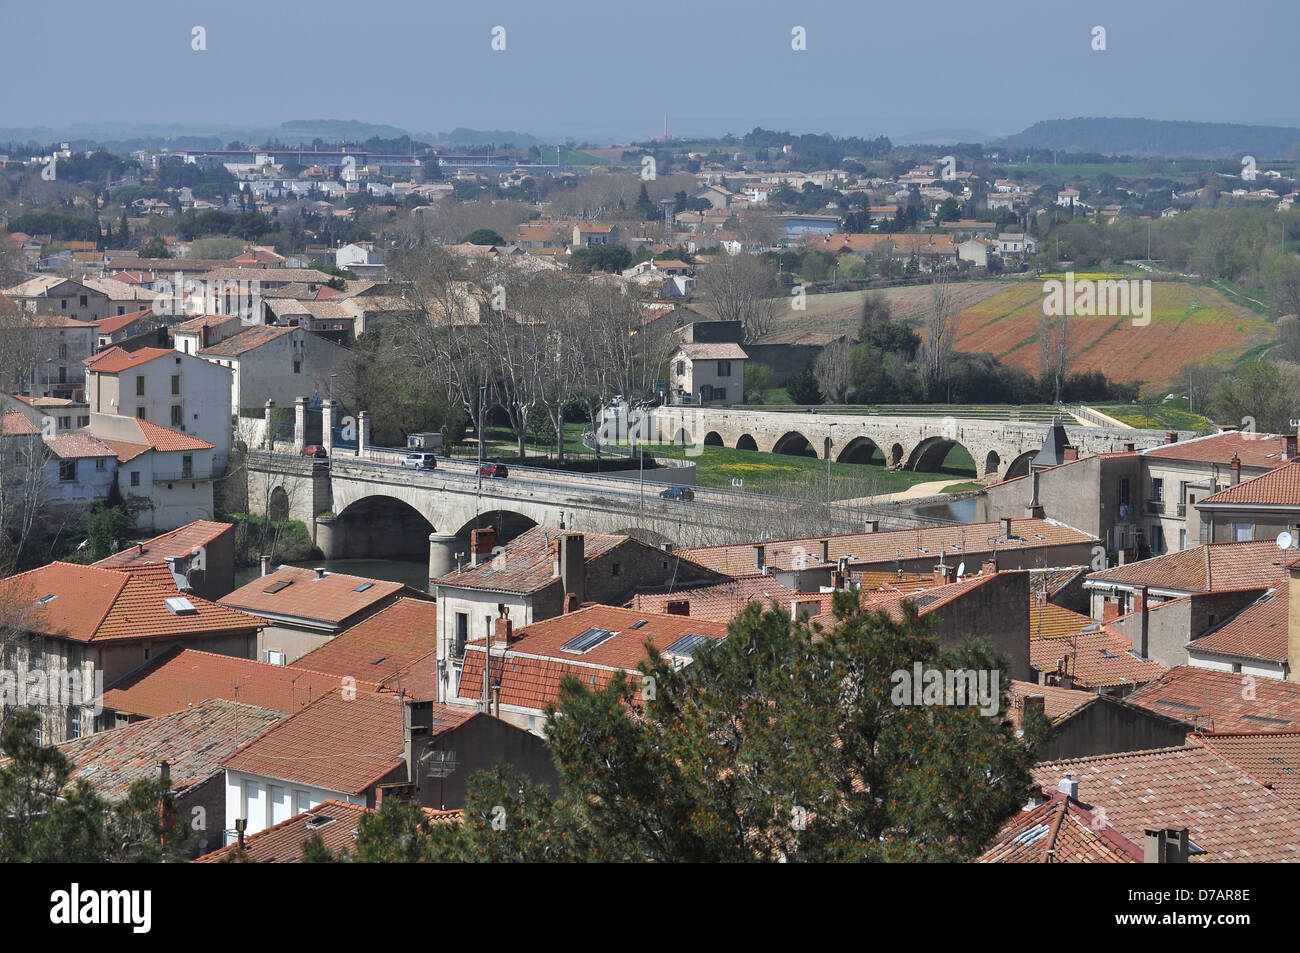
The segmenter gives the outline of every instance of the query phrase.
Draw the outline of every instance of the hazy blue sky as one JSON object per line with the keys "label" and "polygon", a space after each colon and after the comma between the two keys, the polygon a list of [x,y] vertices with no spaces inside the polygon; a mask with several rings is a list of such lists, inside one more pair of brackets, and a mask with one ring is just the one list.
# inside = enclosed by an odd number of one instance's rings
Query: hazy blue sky
{"label": "hazy blue sky", "polygon": [[[614,0],[456,2],[375,0],[130,0],[123,4],[96,0],[0,0],[0,126],[61,126],[82,121],[266,125],[297,118],[361,119],[429,133],[463,127],[513,129],[551,138],[647,137],[660,131],[666,110],[674,132],[742,133],[753,127],[901,136],[949,127],[1005,135],[1039,119],[1081,116],[1133,116],[1300,125],[1295,53],[1300,1],[1268,0],[1237,6],[1216,0],[933,0],[901,2]],[[807,51],[791,50],[791,28],[807,29]],[[1107,51],[1091,50],[1091,29],[1106,27]],[[207,51],[191,50],[191,28],[205,27]],[[491,50],[491,29],[506,27],[506,51]]]}

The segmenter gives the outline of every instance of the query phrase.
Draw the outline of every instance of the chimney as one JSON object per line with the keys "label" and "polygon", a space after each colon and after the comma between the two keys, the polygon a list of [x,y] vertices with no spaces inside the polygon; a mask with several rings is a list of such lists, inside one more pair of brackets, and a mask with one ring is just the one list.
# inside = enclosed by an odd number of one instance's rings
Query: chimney
{"label": "chimney", "polygon": [[1041,694],[1032,694],[1025,697],[1023,701],[1024,714],[1027,715],[1030,710],[1035,710],[1041,715],[1045,715],[1045,696]]}
{"label": "chimney", "polygon": [[1170,445],[1176,443],[1178,440],[1178,434],[1174,431],[1168,431],[1165,435],[1165,445]]}
{"label": "chimney", "polygon": [[270,574],[270,570],[271,556],[264,554],[259,556],[259,560],[261,569],[261,576],[265,577]]}
{"label": "chimney", "polygon": [[1076,461],[1079,459],[1078,448],[1072,445],[1066,445],[1063,449],[1063,456],[1065,461]]}
{"label": "chimney", "polygon": [[1000,519],[1001,525],[1001,534],[1004,538],[1011,539],[1012,537],[1012,519],[1009,517],[1004,517]]}
{"label": "chimney", "polygon": [[326,574],[326,571],[324,567],[316,567],[314,570],[315,576],[315,580],[320,580],[324,578]]}
{"label": "chimney", "polygon": [[956,577],[956,567],[942,563],[934,567],[933,571],[935,584],[941,585],[955,581]]}
{"label": "chimney", "polygon": [[481,565],[485,561],[483,557],[491,554],[496,545],[496,532],[493,526],[472,530],[470,535],[471,539],[470,544],[471,566]]}
{"label": "chimney", "polygon": [[671,600],[667,602],[665,613],[669,615],[689,616],[690,604],[689,600]]}
{"label": "chimney", "polygon": [[1171,863],[1187,863],[1190,845],[1188,828],[1179,829],[1144,829],[1144,863],[1166,864]]}
{"label": "chimney", "polygon": [[1287,461],[1297,457],[1297,434],[1289,434],[1285,436],[1285,453]]}
{"label": "chimney", "polygon": [[164,789],[166,790],[170,789],[170,763],[164,759],[157,762],[158,772],[158,777]]}
{"label": "chimney", "polygon": [[574,612],[579,608],[579,601],[576,593],[569,592],[565,594],[563,613],[568,614]]}
{"label": "chimney", "polygon": [[824,564],[830,562],[829,551],[829,539],[823,539],[820,541],[821,549],[821,560]]}
{"label": "chimney", "polygon": [[755,560],[755,568],[761,572],[766,567],[765,554],[765,546],[761,543],[753,544]]}
{"label": "chimney", "polygon": [[875,533],[879,531],[879,520],[871,520],[866,522],[865,527],[865,532],[870,533]]}
{"label": "chimney", "polygon": [[1078,799],[1079,785],[1078,781],[1073,778],[1073,772],[1067,771],[1058,784],[1058,791],[1065,794],[1069,797],[1076,800]]}
{"label": "chimney", "polygon": [[1118,601],[1112,597],[1105,597],[1103,604],[1103,612],[1101,621],[1104,623],[1117,619],[1120,613]]}
{"label": "chimney", "polygon": [[845,579],[845,575],[842,570],[838,569],[832,572],[831,577],[831,585],[834,590],[841,590],[846,588]]}
{"label": "chimney", "polygon": [[513,624],[509,617],[509,607],[499,603],[498,608],[500,614],[494,622],[494,641],[508,647],[514,639],[513,634]]}
{"label": "chimney", "polygon": [[1149,638],[1149,607],[1148,590],[1146,586],[1140,586],[1135,597],[1135,611],[1140,611],[1140,624],[1138,646],[1137,644],[1138,654],[1144,658],[1148,658]]}
{"label": "chimney", "polygon": [[996,559],[989,559],[982,564],[981,571],[981,575],[992,575],[997,573],[998,571]]}
{"label": "chimney", "polygon": [[563,591],[567,596],[571,594],[576,598],[576,604],[581,604],[585,597],[585,558],[584,549],[585,541],[583,533],[569,532],[560,538],[560,577]]}
{"label": "chimney", "polygon": [[1230,461],[1231,475],[1231,484],[1235,486],[1240,483],[1240,478],[1241,462],[1238,455],[1234,453]]}
{"label": "chimney", "polygon": [[1135,452],[1135,443],[1131,442],[1125,442],[1123,445],[1123,451],[1126,453],[1131,453]]}
{"label": "chimney", "polygon": [[245,833],[248,822],[246,818],[237,818],[235,821],[235,827],[237,834],[237,846],[240,851],[245,850]]}
{"label": "chimney", "polygon": [[491,712],[494,717],[500,718],[500,700],[501,686],[499,682],[492,686],[492,691]]}

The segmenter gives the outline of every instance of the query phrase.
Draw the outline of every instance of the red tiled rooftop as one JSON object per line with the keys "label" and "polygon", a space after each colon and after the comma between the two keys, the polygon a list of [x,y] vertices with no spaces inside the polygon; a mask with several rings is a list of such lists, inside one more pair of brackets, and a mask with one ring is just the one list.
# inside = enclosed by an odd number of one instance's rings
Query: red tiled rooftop
{"label": "red tiled rooftop", "polygon": [[1279,435],[1233,431],[1228,432],[1184,440],[1140,451],[1144,457],[1150,457],[1216,463],[1228,465],[1235,454],[1243,467],[1273,468],[1286,463],[1286,439]]}
{"label": "red tiled rooftop", "polygon": [[1141,843],[1146,829],[1188,829],[1191,842],[1208,853],[1190,858],[1195,862],[1300,862],[1300,813],[1279,795],[1207,747],[1187,746],[1041,763],[1034,768],[1034,780],[1046,791],[1054,791],[1068,770],[1079,783],[1078,800],[1093,810],[1131,842]]}
{"label": "red tiled rooftop", "polygon": [[1294,461],[1252,479],[1244,481],[1200,500],[1197,505],[1208,504],[1245,504],[1291,506],[1300,505],[1300,461]]}
{"label": "red tiled rooftop", "polygon": [[1132,640],[1121,632],[1100,623],[1091,623],[1098,626],[1094,631],[1051,638],[1030,638],[1030,660],[1033,668],[1045,674],[1055,673],[1063,660],[1066,673],[1071,676],[1075,685],[1091,689],[1129,685],[1141,685],[1160,677],[1167,670],[1165,665],[1155,659],[1143,659],[1134,652]]}
{"label": "red tiled rooftop", "polygon": [[1232,616],[1205,635],[1189,643],[1188,649],[1197,653],[1208,652],[1236,657],[1285,662],[1288,658],[1289,578],[1275,589],[1266,593],[1249,606]]}
{"label": "red tiled rooftop", "polygon": [[[284,720],[222,762],[225,768],[349,794],[358,794],[394,773],[405,779],[404,740],[404,703],[399,695],[358,690],[348,698],[337,688]],[[479,713],[469,709],[434,705],[435,733],[459,726]]]}
{"label": "red tiled rooftop", "polygon": [[164,348],[143,348],[132,352],[113,346],[83,361],[88,372],[115,374],[137,367],[156,359],[168,356],[175,356],[175,351]]}
{"label": "red tiled rooftop", "polygon": [[1300,684],[1190,666],[1178,666],[1127,697],[1126,702],[1183,722],[1201,731],[1238,732],[1300,728]]}
{"label": "red tiled rooftop", "polygon": [[1210,748],[1258,781],[1270,786],[1280,796],[1295,806],[1300,807],[1300,730],[1265,731],[1202,733],[1192,735],[1188,743],[1200,744]]}
{"label": "red tiled rooftop", "polygon": [[[566,535],[565,531],[543,526],[534,526],[503,546],[500,553],[475,567],[467,565],[436,580],[437,585],[443,586],[529,594],[543,589],[557,579],[555,546]],[[589,562],[628,540],[628,536],[586,533],[583,537],[584,561]]]}
{"label": "red tiled rooftop", "polygon": [[1006,823],[993,843],[976,859],[975,863],[1142,863],[1144,859],[1142,848],[1102,821],[1084,806],[1056,792],[1049,800],[1031,810],[1021,812]]}
{"label": "red tiled rooftop", "polygon": [[198,549],[210,545],[225,534],[234,532],[234,524],[205,520],[195,520],[185,525],[109,556],[93,564],[98,567],[122,569],[143,563],[164,563],[168,556],[190,556]]}
{"label": "red tiled rooftop", "polygon": [[172,614],[165,601],[178,595],[175,589],[166,589],[131,573],[55,561],[43,567],[12,576],[0,582],[0,594],[22,608],[24,625],[31,631],[81,641],[125,640],[163,636],[178,636],[259,629],[263,623],[257,617],[187,594],[193,613]]}
{"label": "red tiled rooftop", "polygon": [[[151,717],[182,709],[204,698],[220,698],[288,713],[296,711],[342,685],[339,674],[314,671],[299,665],[285,666],[176,646],[115,682],[102,696],[103,707],[121,712]],[[357,679],[359,690],[374,690],[379,687],[370,680]]]}
{"label": "red tiled rooftop", "polygon": [[410,598],[402,598],[347,630],[295,661],[295,666],[378,683],[395,691],[399,688],[409,697],[423,699],[436,697],[437,606],[435,602]]}
{"label": "red tiled rooftop", "polygon": [[1117,583],[1184,592],[1204,592],[1276,585],[1286,577],[1286,564],[1289,557],[1272,539],[1207,544],[1088,574],[1087,582]]}
{"label": "red tiled rooftop", "polygon": [[[314,569],[283,565],[267,575],[256,578],[222,598],[222,603],[268,618],[288,618],[310,620],[336,625],[407,588],[401,583],[326,571],[319,579]],[[275,592],[266,592],[281,583],[289,583]]]}

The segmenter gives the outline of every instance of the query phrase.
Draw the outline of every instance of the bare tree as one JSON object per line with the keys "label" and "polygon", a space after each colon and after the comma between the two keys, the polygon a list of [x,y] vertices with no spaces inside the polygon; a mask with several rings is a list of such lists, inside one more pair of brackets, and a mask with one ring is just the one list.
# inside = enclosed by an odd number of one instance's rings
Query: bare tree
{"label": "bare tree", "polygon": [[1070,355],[1069,348],[1067,315],[1063,314],[1054,317],[1044,312],[1039,319],[1039,345],[1043,363],[1044,373],[1051,379],[1053,387],[1053,402],[1059,402],[1068,369]]}
{"label": "bare tree", "polygon": [[951,297],[946,278],[941,277],[931,285],[931,304],[924,322],[925,336],[918,353],[918,362],[924,391],[928,399],[935,400],[947,378],[955,341],[955,330],[950,313]]}
{"label": "bare tree", "polygon": [[832,403],[843,403],[849,386],[852,380],[852,346],[842,338],[832,342],[823,348],[814,365],[814,371],[820,390],[830,398]]}
{"label": "bare tree", "polygon": [[779,310],[785,304],[775,265],[757,256],[742,252],[735,255],[720,254],[717,260],[700,268],[699,291],[709,302],[715,317],[720,320],[741,322],[744,344],[753,343],[772,330]]}

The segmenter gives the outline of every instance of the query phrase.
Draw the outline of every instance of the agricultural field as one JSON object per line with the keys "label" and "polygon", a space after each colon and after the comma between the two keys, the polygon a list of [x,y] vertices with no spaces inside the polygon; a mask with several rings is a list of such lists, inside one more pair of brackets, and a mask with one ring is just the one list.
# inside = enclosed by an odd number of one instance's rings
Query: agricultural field
{"label": "agricultural field", "polygon": [[[1213,288],[1181,282],[1152,282],[1150,325],[1135,328],[1130,317],[1100,316],[1069,317],[1070,373],[1100,371],[1113,381],[1171,382],[1185,363],[1206,360],[1228,365],[1269,340],[1271,329],[1264,317],[1235,303]],[[1005,363],[1035,375],[1042,371],[1042,358],[1037,342],[1044,295],[1041,283],[1035,281],[1016,284],[957,313],[955,344],[958,351],[991,353]]]}
{"label": "agricultural field", "polygon": [[[839,292],[811,295],[806,298],[806,310],[795,311],[788,300],[783,301],[772,330],[760,339],[761,344],[794,344],[811,334],[835,337],[844,334],[855,336],[859,325],[859,312],[864,298],[869,294],[881,296],[889,305],[894,319],[919,320],[930,308],[932,292],[930,285],[913,285],[868,291]],[[1006,282],[989,280],[953,283],[949,285],[949,294],[955,309],[971,308],[1009,287]]]}

